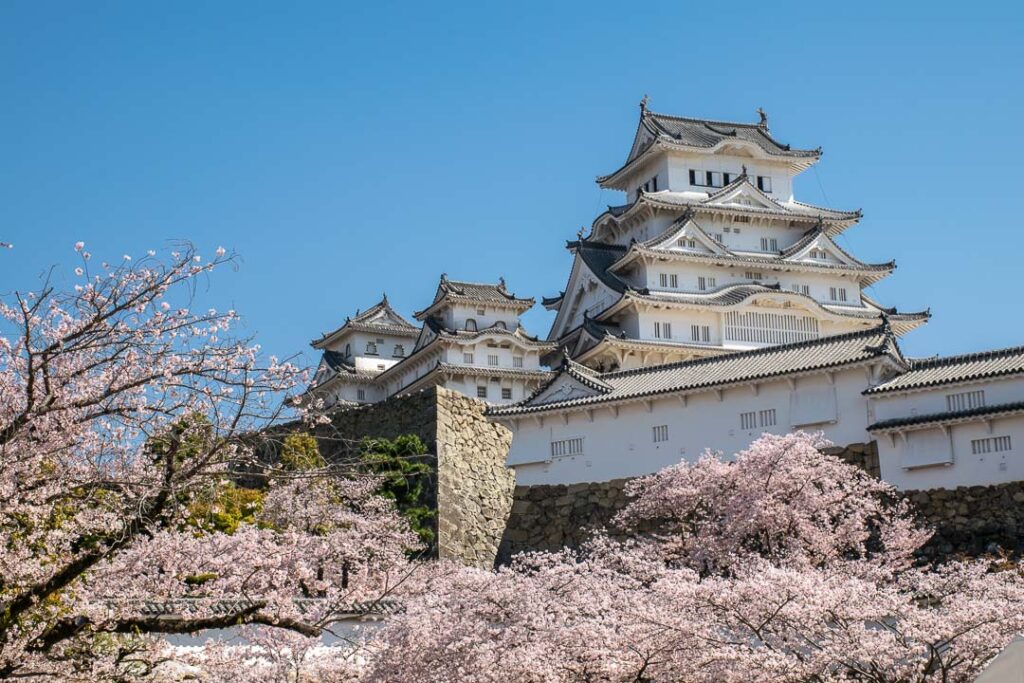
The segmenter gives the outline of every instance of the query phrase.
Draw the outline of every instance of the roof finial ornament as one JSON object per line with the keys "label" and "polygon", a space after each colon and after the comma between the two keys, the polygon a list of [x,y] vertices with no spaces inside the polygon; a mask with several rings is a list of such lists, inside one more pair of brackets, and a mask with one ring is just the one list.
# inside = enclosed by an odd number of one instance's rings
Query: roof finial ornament
{"label": "roof finial ornament", "polygon": [[385,290],[382,294],[382,303],[387,304],[388,302],[388,298]]}
{"label": "roof finial ornament", "polygon": [[741,167],[742,169],[742,173],[740,174],[744,177],[748,176],[747,175],[747,167],[744,163]]}
{"label": "roof finial ornament", "polygon": [[759,107],[757,110],[760,120],[759,119],[758,127],[766,131],[768,130],[768,116],[763,108]]}
{"label": "roof finial ornament", "polygon": [[585,226],[581,226],[579,230],[576,232],[577,240],[582,241],[585,230]]}
{"label": "roof finial ornament", "polygon": [[647,111],[650,99],[648,95],[645,93],[640,102],[640,108],[642,113]]}
{"label": "roof finial ornament", "polygon": [[503,276],[499,276],[498,281],[498,285],[499,289],[503,291],[506,290],[506,282],[504,277]]}

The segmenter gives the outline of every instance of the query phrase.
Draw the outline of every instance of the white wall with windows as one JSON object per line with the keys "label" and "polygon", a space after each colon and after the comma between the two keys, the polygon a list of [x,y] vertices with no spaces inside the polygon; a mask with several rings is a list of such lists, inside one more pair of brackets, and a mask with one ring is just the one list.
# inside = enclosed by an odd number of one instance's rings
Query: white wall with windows
{"label": "white wall with windows", "polygon": [[[695,461],[707,447],[730,455],[744,448],[764,432],[783,434],[800,428],[809,431],[821,430],[836,443],[844,444],[867,441],[867,419],[862,392],[866,385],[865,369],[851,368],[829,375],[824,373],[795,378],[793,386],[784,378],[753,386],[739,386],[722,392],[708,391],[687,395],[685,403],[677,396],[654,397],[649,404],[639,401],[614,407],[594,406],[591,412],[582,411],[557,414],[525,416],[514,422],[501,419],[514,433],[507,464],[515,469],[518,485],[570,483],[607,480],[650,473],[681,460]],[[579,447],[556,456],[561,449],[551,444],[578,439]]]}
{"label": "white wall with windows", "polygon": [[[911,489],[981,485],[1024,479],[1024,416],[1000,417],[955,420],[945,424],[906,427],[874,435],[878,445],[883,478],[900,488]],[[906,392],[870,395],[869,418],[873,422],[970,410],[1024,401],[1024,378],[1014,377],[939,386]]]}
{"label": "white wall with windows", "polygon": [[[762,186],[767,187],[765,192],[778,201],[790,201],[793,195],[793,172],[785,162],[775,162],[741,156],[694,154],[671,152],[664,156],[667,160],[668,189],[678,192],[712,192],[726,184],[725,174],[729,174],[729,179],[734,180],[741,174],[745,165],[748,176],[756,186],[759,177],[768,180],[762,181]],[[708,185],[707,173],[713,174],[712,181],[718,185]],[[696,179],[700,184],[691,183],[691,171],[695,172]]]}
{"label": "white wall with windows", "polygon": [[1024,416],[1014,416],[919,428],[908,428],[902,431],[876,435],[882,478],[901,489],[955,488],[961,486],[989,485],[1009,481],[1024,480]]}

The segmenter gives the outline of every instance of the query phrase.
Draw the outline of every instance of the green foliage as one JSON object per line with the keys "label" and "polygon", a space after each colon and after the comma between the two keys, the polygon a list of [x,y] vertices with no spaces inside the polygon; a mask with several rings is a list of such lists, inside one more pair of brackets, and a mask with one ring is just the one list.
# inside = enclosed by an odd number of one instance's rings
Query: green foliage
{"label": "green foliage", "polygon": [[290,471],[306,471],[324,467],[326,463],[319,451],[318,443],[315,437],[308,434],[294,433],[287,436],[283,442],[280,455],[281,466]]}
{"label": "green foliage", "polygon": [[199,413],[191,413],[180,418],[164,433],[150,437],[145,444],[145,450],[156,462],[160,462],[169,454],[173,454],[175,466],[179,466],[189,458],[199,455],[210,450],[214,442],[212,425],[207,417]]}
{"label": "green foliage", "polygon": [[430,482],[433,468],[426,457],[428,453],[427,447],[417,435],[403,435],[391,440],[380,438],[364,438],[360,445],[360,459],[372,472],[382,477],[382,482],[378,492],[381,496],[394,500],[399,511],[408,521],[413,530],[428,548],[432,548],[435,540],[434,521],[436,514],[431,497]]}
{"label": "green foliage", "polygon": [[233,534],[241,523],[256,524],[256,519],[262,508],[265,492],[261,490],[242,487],[227,481],[221,481],[211,489],[200,494],[189,504],[185,525],[201,532],[216,532]]}

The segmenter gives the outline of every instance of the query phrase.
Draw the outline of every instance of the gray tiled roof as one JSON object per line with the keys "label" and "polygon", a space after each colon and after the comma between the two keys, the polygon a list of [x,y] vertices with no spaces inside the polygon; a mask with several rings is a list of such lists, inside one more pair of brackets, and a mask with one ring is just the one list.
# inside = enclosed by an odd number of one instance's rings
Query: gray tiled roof
{"label": "gray tiled roof", "polygon": [[418,333],[418,328],[407,320],[391,307],[386,294],[385,294],[380,302],[353,317],[347,317],[342,325],[331,332],[325,333],[319,338],[310,342],[313,347],[318,348],[328,340],[344,330],[349,329],[385,333],[408,337],[415,337]]}
{"label": "gray tiled roof", "polygon": [[443,301],[448,300],[464,301],[477,303],[512,304],[520,308],[526,309],[532,306],[536,301],[532,298],[520,298],[508,291],[503,278],[496,284],[467,282],[448,279],[446,275],[442,274],[434,299],[428,307],[415,313],[415,317],[422,320],[436,306]]}
{"label": "gray tiled roof", "polygon": [[621,293],[627,289],[626,283],[609,271],[610,266],[620,259],[626,252],[627,248],[622,246],[605,244],[586,240],[567,241],[567,248],[574,250],[580,257],[595,276],[603,283],[614,291]]}
{"label": "gray tiled roof", "polygon": [[[596,378],[610,387],[609,391],[593,395],[539,404],[530,404],[534,397],[518,404],[489,410],[489,414],[498,417],[617,401],[633,400],[662,394],[714,388],[726,385],[837,367],[886,356],[902,364],[902,358],[893,336],[886,325],[872,329],[792,344],[771,347],[710,358],[597,374]],[[560,373],[566,372],[564,363]]]}
{"label": "gray tiled roof", "polygon": [[910,371],[890,381],[869,390],[864,393],[875,394],[910,390],[961,382],[1024,373],[1024,346],[954,356],[912,360]]}
{"label": "gray tiled roof", "polygon": [[603,184],[629,167],[654,146],[659,143],[695,149],[712,149],[724,142],[735,141],[752,144],[771,156],[798,161],[808,164],[821,157],[821,149],[807,150],[794,149],[774,139],[769,132],[766,119],[758,123],[740,123],[681,117],[655,113],[642,106],[640,119],[632,148],[625,163],[615,172],[598,178],[598,182]]}
{"label": "gray tiled roof", "polygon": [[871,431],[885,431],[903,427],[948,423],[952,421],[963,421],[978,418],[988,418],[1024,412],[1024,402],[1013,402],[957,411],[951,411],[884,420],[870,425],[867,429]]}
{"label": "gray tiled roof", "polygon": [[741,123],[673,116],[645,111],[644,124],[656,136],[690,147],[711,148],[726,140],[740,140],[753,143],[772,156],[803,157],[820,157],[821,149],[807,150],[792,149],[788,144],[780,143],[771,136],[767,127],[756,123]]}
{"label": "gray tiled roof", "polygon": [[447,327],[438,318],[430,317],[424,321],[425,326],[439,336],[455,337],[467,341],[480,337],[486,334],[493,334],[504,336],[513,337],[528,345],[535,345],[549,347],[551,343],[540,341],[537,337],[528,335],[522,327],[512,330],[505,329],[495,326],[483,328],[476,331],[454,329]]}
{"label": "gray tiled roof", "polygon": [[713,198],[733,189],[739,184],[747,181],[742,177],[710,195],[701,198],[690,193],[684,193],[665,190],[653,193],[641,193],[634,201],[624,205],[608,206],[606,211],[595,219],[594,224],[600,222],[603,216],[610,215],[614,218],[618,218],[628,213],[639,204],[646,204],[671,208],[687,208],[699,211],[713,211],[734,214],[768,215],[803,220],[815,220],[820,216],[826,220],[840,223],[858,220],[862,215],[860,210],[841,210],[816,206],[800,202],[780,203],[772,199],[772,207],[766,207],[734,205],[721,205],[709,203]]}

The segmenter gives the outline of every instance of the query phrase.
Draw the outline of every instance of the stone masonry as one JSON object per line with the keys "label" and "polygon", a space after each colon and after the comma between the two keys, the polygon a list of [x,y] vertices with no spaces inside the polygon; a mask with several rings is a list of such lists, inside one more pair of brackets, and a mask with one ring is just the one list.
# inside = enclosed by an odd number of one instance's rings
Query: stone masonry
{"label": "stone masonry", "polygon": [[512,434],[504,427],[488,422],[484,417],[485,404],[444,388],[431,388],[411,395],[394,397],[380,403],[339,410],[331,413],[331,423],[316,430],[321,452],[329,460],[345,459],[355,453],[360,440],[366,437],[394,438],[401,435],[414,434],[420,437],[433,455],[434,478],[431,494],[437,510],[437,550],[439,558],[454,559],[471,566],[492,567],[511,507],[514,473],[504,466]]}
{"label": "stone masonry", "polygon": [[[963,487],[953,490],[908,491],[904,494],[911,500],[925,522],[937,532],[922,552],[927,560],[963,554],[972,555],[1000,550],[1016,554],[1024,553],[1024,481],[992,486]],[[507,562],[510,556],[518,552],[536,550],[554,550],[564,546],[577,546],[596,528],[604,527],[627,502],[624,489],[628,479],[565,485],[547,485],[515,488],[511,513],[498,555],[499,562]],[[872,442],[831,449],[827,452],[863,469],[874,476],[880,476],[876,444]]]}

